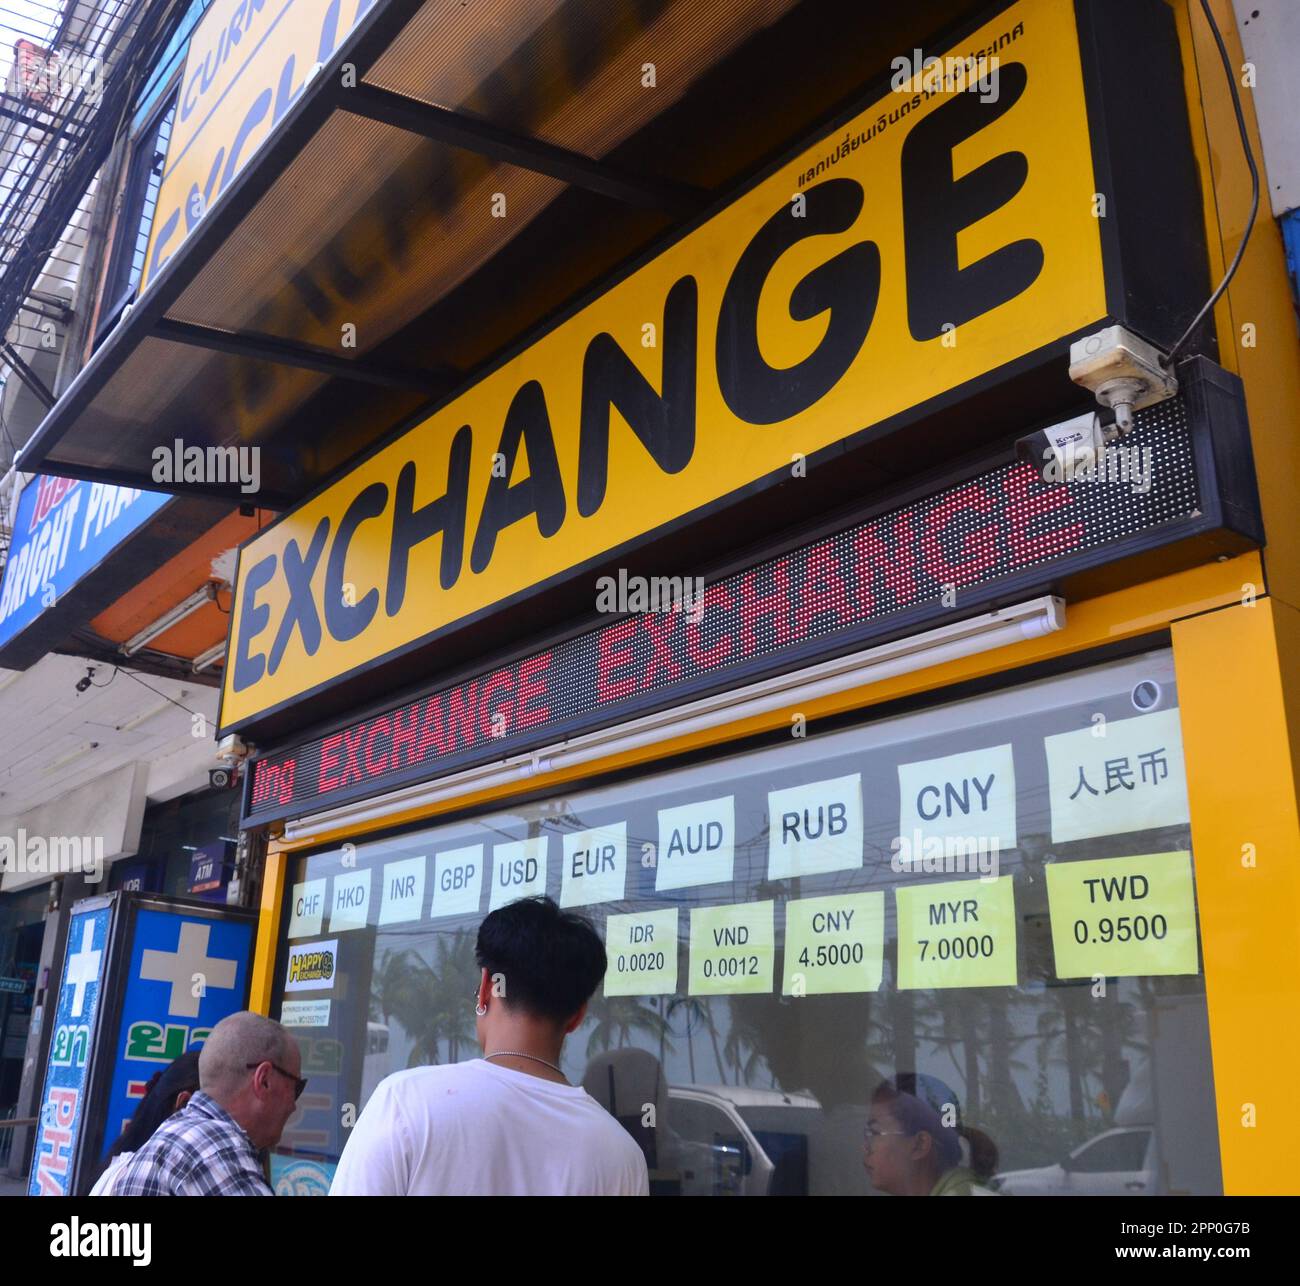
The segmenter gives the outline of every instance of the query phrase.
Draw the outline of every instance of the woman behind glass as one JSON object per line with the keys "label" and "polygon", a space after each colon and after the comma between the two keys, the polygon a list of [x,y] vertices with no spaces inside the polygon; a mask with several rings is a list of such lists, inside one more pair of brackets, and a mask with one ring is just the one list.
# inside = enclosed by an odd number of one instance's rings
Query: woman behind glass
{"label": "woman behind glass", "polygon": [[[962,1126],[956,1095],[941,1080],[924,1074],[899,1073],[893,1081],[882,1081],[872,1096],[865,1136],[864,1167],[876,1190],[894,1195],[996,1195],[985,1183],[997,1168],[998,1152],[995,1143],[980,1131]],[[962,1139],[969,1147],[969,1163],[963,1164]]]}

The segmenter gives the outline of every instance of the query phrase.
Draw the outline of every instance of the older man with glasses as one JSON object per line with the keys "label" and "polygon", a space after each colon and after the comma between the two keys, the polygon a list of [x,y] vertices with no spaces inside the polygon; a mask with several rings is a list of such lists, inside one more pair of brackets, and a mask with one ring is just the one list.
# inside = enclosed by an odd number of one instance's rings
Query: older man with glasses
{"label": "older man with glasses", "polygon": [[182,1109],[166,1121],[118,1173],[105,1195],[121,1196],[210,1195],[273,1196],[257,1153],[276,1144],[307,1082],[301,1074],[301,1056],[297,1044],[279,1023],[247,1011],[228,1016],[213,1028],[199,1055],[199,1089]]}

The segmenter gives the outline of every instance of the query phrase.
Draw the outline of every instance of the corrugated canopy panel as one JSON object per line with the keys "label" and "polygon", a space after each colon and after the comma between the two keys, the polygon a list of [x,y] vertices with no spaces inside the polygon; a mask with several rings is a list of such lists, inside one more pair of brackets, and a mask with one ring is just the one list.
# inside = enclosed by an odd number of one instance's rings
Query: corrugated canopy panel
{"label": "corrugated canopy panel", "polygon": [[[459,0],[380,0],[336,52],[332,70],[311,78],[273,136],[250,159],[48,414],[22,456],[21,466],[166,489],[152,473],[153,449],[180,436],[187,445],[258,445],[263,448],[261,501],[275,506],[296,499],[431,398],[453,391],[469,373],[420,338],[421,319],[527,232],[550,206],[601,220],[589,253],[566,226],[563,251],[573,262],[554,276],[554,294],[539,308],[534,288],[514,330],[494,318],[488,330],[502,345],[681,215],[623,206],[606,195],[579,194],[560,179],[340,108],[337,67],[354,60],[363,83],[599,161],[687,94],[691,84],[794,5],[794,0],[743,0],[704,9],[688,0],[505,0],[464,6]],[[558,231],[549,224],[520,253],[546,276]],[[661,148],[643,175],[647,185],[673,177],[675,149]],[[496,312],[511,302],[487,273]],[[339,372],[337,363],[365,364],[367,379]],[[504,195],[504,217],[492,205]],[[480,344],[474,361],[491,356]]]}
{"label": "corrugated canopy panel", "polygon": [[457,0],[426,4],[364,80],[596,158],[602,157],[681,96],[697,77],[743,40],[780,17],[795,0],[733,0],[729,4],[705,5],[693,0],[545,0],[529,5],[510,0],[467,6]]}
{"label": "corrugated canopy panel", "polygon": [[[116,374],[82,415],[77,427],[78,460],[93,470],[111,470],[127,458],[151,461],[154,448],[181,438],[187,443],[247,443],[266,440],[306,398],[326,382],[327,377],[310,371],[146,338],[123,361]],[[285,482],[304,482],[297,459],[280,461],[269,479],[263,451],[263,481],[269,492],[283,494]],[[154,490],[168,490],[153,480],[145,484]]]}
{"label": "corrugated canopy panel", "polygon": [[[563,190],[563,183],[513,166],[499,164],[359,116],[335,112],[171,308],[168,317],[199,324],[293,340],[350,355],[341,345],[343,324],[355,327],[356,353],[368,354],[495,254]],[[496,193],[504,194],[504,217],[492,217]]]}

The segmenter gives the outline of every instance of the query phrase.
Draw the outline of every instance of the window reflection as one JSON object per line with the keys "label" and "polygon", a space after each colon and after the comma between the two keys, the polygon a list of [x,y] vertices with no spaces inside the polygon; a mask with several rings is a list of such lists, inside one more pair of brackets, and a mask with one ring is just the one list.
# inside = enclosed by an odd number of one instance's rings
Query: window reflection
{"label": "window reflection", "polygon": [[[1197,973],[1060,977],[1047,876],[1054,864],[1188,852],[1187,821],[1055,841],[1047,738],[1110,724],[1112,759],[1127,742],[1118,725],[1137,716],[1134,685],[1158,682],[1164,711],[1177,710],[1169,654],[1156,653],[893,718],[533,803],[502,813],[358,844],[346,867],[338,849],[297,860],[292,883],[369,870],[374,873],[365,928],[334,932],[327,915],[314,939],[338,942],[328,1027],[298,1028],[311,1087],[285,1134],[282,1152],[329,1167],[341,1151],[347,1127],[383,1076],[402,1068],[479,1057],[474,1037],[474,932],[492,897],[492,847],[531,839],[546,857],[546,891],[559,899],[564,836],[627,825],[624,897],[579,908],[604,935],[608,916],[677,908],[676,989],[670,994],[597,994],[564,1049],[563,1070],[620,1120],[645,1151],[655,1194],[731,1196],[945,1191],[1061,1195],[1221,1192],[1203,977]],[[997,849],[997,876],[1009,877],[1014,897],[1014,985],[962,985],[973,964],[955,964],[954,985],[901,988],[897,890],[970,875],[897,870],[891,862],[903,815],[899,767],[1005,746],[1014,762],[1014,845]],[[883,892],[883,946],[879,988],[833,994],[784,994],[789,907],[795,900]],[[770,879],[770,792],[856,774],[862,781],[862,863],[848,868]],[[688,984],[692,909],[775,903],[776,945],[771,986],[760,994],[692,994]],[[734,797],[734,855],[728,880],[656,889],[660,810]],[[436,916],[438,893],[426,886],[420,919],[385,923],[384,866],[423,857],[432,883],[435,855],[475,845],[485,853],[479,913]],[[1056,823],[1058,836],[1098,827],[1078,814]],[[1127,792],[1114,806],[1117,828],[1139,816]]]}

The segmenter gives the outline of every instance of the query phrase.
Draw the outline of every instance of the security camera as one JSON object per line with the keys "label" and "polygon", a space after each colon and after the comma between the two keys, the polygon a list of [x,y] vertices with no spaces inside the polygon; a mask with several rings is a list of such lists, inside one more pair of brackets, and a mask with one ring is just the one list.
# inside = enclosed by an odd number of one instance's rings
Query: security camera
{"label": "security camera", "polygon": [[1079,470],[1091,469],[1098,463],[1106,443],[1120,434],[1115,424],[1105,424],[1098,412],[1088,412],[1036,431],[1016,442],[1016,457],[1034,469],[1045,482],[1069,482]]}
{"label": "security camera", "polygon": [[220,763],[229,767],[233,767],[250,757],[254,749],[251,745],[235,734],[229,734],[219,742],[215,758]]}
{"label": "security camera", "polygon": [[1124,327],[1115,325],[1086,336],[1071,345],[1069,375],[1072,380],[1093,392],[1099,404],[1113,412],[1120,432],[1126,434],[1133,428],[1133,412],[1174,396],[1178,389],[1177,379],[1165,368],[1165,354]]}

